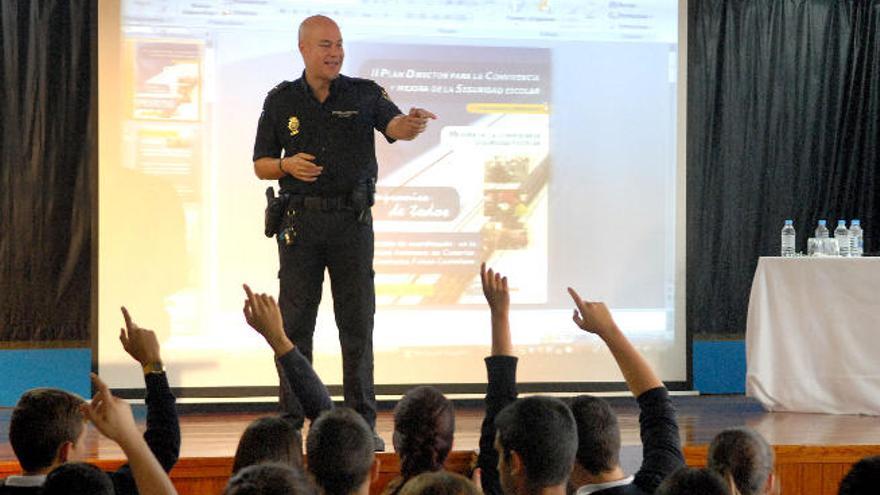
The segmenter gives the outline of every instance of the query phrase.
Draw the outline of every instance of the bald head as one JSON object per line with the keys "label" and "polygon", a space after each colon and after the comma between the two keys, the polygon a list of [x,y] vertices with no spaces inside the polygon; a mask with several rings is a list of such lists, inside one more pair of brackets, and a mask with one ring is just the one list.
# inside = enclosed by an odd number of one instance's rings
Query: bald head
{"label": "bald head", "polygon": [[323,29],[335,30],[339,34],[339,28],[335,21],[328,17],[323,15],[314,15],[303,20],[300,24],[298,34],[298,39],[299,43],[303,43],[304,39]]}
{"label": "bald head", "polygon": [[344,56],[341,34],[337,23],[328,17],[320,15],[316,15],[306,18],[299,26],[299,49],[304,62],[306,75],[309,83],[318,85],[327,84],[339,75]]}

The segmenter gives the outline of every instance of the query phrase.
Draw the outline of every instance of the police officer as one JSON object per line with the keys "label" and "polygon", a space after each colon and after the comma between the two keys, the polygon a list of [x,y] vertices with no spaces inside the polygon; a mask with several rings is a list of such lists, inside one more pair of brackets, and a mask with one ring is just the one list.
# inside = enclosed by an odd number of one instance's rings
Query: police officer
{"label": "police officer", "polygon": [[[372,223],[369,209],[377,172],[373,129],[380,131],[389,142],[413,139],[425,130],[428,120],[437,117],[426,110],[415,108],[404,115],[379,85],[369,80],[346,77],[340,73],[344,55],[342,38],[337,24],[326,16],[312,16],[303,21],[299,28],[299,49],[306,67],[300,79],[280,83],[266,97],[258,126],[253,157],[255,174],[261,179],[279,181],[285,205],[278,236],[280,263],[280,288],[279,301],[286,333],[308,360],[312,360],[312,341],[325,268],[329,271],[335,317],[339,332],[343,365],[343,385],[345,405],[357,411],[375,428],[376,408],[374,389],[372,333],[375,308]],[[385,449],[382,440],[377,436],[377,450]]]}

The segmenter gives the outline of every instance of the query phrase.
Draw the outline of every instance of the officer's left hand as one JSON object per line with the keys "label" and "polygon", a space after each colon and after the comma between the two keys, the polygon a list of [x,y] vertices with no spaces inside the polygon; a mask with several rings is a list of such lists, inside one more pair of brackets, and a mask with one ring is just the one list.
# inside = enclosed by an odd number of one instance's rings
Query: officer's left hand
{"label": "officer's left hand", "polygon": [[428,119],[434,120],[438,117],[434,114],[424,109],[418,108],[411,108],[408,114],[395,117],[389,125],[388,134],[395,139],[406,140],[412,140],[426,130]]}

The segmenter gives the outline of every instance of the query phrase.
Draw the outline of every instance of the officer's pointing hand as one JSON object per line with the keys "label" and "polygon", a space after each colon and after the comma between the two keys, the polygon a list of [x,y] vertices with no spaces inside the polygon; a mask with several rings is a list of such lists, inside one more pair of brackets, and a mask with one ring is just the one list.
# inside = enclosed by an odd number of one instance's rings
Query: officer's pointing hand
{"label": "officer's pointing hand", "polygon": [[314,182],[321,175],[323,168],[313,162],[316,156],[306,153],[298,153],[290,157],[285,157],[282,161],[282,168],[285,172],[302,181],[307,182]]}
{"label": "officer's pointing hand", "polygon": [[437,119],[437,116],[431,112],[424,109],[412,107],[409,112],[408,117],[412,118],[421,119],[423,123],[427,123],[427,120],[430,119],[434,120]]}
{"label": "officer's pointing hand", "polygon": [[411,108],[408,114],[405,118],[409,121],[410,126],[414,129],[416,135],[421,134],[426,129],[428,120],[437,118],[436,115],[426,110],[418,108]]}
{"label": "officer's pointing hand", "polygon": [[390,134],[397,139],[412,140],[420,134],[426,129],[428,120],[438,118],[435,114],[426,110],[418,108],[411,108],[408,114],[396,117],[389,126]]}

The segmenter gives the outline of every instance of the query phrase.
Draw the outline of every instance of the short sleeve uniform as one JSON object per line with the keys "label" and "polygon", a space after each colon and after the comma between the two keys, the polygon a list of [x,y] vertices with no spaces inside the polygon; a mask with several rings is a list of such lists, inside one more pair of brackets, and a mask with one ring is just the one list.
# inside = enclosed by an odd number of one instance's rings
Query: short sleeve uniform
{"label": "short sleeve uniform", "polygon": [[[323,167],[322,173],[315,182],[307,183],[288,175],[279,180],[282,190],[292,193],[313,196],[340,196],[351,192],[360,181],[377,177],[377,162],[375,154],[374,129],[384,134],[390,121],[401,112],[380,86],[373,81],[340,75],[332,82],[328,98],[322,103],[315,98],[304,76],[295,81],[282,83],[267,94],[259,121],[254,148],[253,158],[292,156],[298,153],[306,153],[314,156],[314,163]],[[390,143],[394,140],[385,135]]]}

